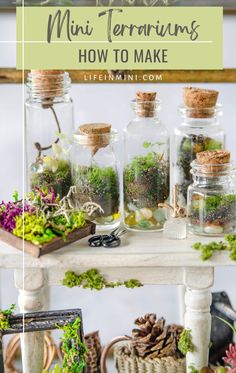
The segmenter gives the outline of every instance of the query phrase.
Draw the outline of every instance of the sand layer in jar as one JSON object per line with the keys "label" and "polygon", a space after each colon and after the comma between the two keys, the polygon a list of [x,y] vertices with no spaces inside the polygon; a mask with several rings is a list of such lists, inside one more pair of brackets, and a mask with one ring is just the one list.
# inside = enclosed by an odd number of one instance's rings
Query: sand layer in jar
{"label": "sand layer in jar", "polygon": [[163,159],[163,155],[154,152],[150,152],[145,156],[138,156],[133,159],[131,163],[126,166],[124,170],[124,200],[125,204],[124,209],[126,226],[133,229],[142,230],[162,230],[166,217],[166,212],[162,209],[158,208],[158,203],[163,203],[169,198],[169,162]]}
{"label": "sand layer in jar", "polygon": [[51,157],[46,157],[32,165],[31,169],[30,182],[32,191],[36,187],[49,189],[53,189],[57,195],[58,193],[61,198],[67,195],[72,184],[71,171],[71,166],[70,162],[62,159],[55,159]]}
{"label": "sand layer in jar", "polygon": [[91,219],[98,224],[105,225],[118,221],[120,214],[120,204],[119,181],[118,173],[113,167],[103,167],[93,166],[79,166],[74,170],[73,181],[77,188],[77,192],[76,195],[81,205],[89,201],[96,203],[101,207],[104,212],[95,212]]}
{"label": "sand layer in jar", "polygon": [[199,234],[208,235],[219,235],[231,232],[235,230],[236,224],[236,195],[232,194],[222,195],[212,195],[204,196],[197,193],[193,193],[191,197],[189,219],[189,223],[191,232]]}
{"label": "sand layer in jar", "polygon": [[214,150],[218,150],[222,149],[223,145],[220,141],[214,139],[200,134],[201,135],[190,134],[182,139],[179,147],[177,161],[176,163],[178,167],[176,171],[180,174],[178,179],[179,193],[183,195],[184,199],[187,200],[187,191],[188,187],[192,182],[192,176],[190,172],[191,168],[190,163],[196,159],[196,154],[203,151]]}

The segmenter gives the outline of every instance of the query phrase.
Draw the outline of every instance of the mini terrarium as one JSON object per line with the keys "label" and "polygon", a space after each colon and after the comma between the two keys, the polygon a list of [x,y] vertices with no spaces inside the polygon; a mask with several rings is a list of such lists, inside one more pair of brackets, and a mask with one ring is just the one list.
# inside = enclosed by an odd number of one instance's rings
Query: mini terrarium
{"label": "mini terrarium", "polygon": [[191,166],[191,162],[196,158],[196,154],[203,151],[214,150],[220,150],[224,148],[225,137],[224,132],[219,123],[219,117],[222,113],[222,107],[217,104],[218,92],[213,90],[202,89],[198,88],[186,87],[184,90],[184,105],[180,107],[180,111],[183,121],[179,127],[175,129],[174,148],[174,183],[179,185],[179,197],[181,205],[186,205],[187,199],[187,192],[188,186],[192,183]]}
{"label": "mini terrarium", "polygon": [[26,102],[26,167],[28,183],[28,190],[32,190],[36,187],[49,189],[53,188],[56,194],[59,194],[61,198],[66,196],[71,186],[71,166],[69,160],[69,150],[71,146],[71,138],[73,131],[73,108],[72,101],[69,95],[70,79],[68,73],[63,71],[33,70],[28,76],[28,80],[27,84],[29,96]]}
{"label": "mini terrarium", "polygon": [[127,228],[139,231],[154,231],[163,229],[163,226],[166,219],[166,209],[159,208],[158,205],[167,201],[169,197],[169,136],[165,127],[158,118],[158,112],[160,107],[160,103],[156,98],[156,93],[137,92],[136,98],[133,102],[133,106],[137,116],[134,120],[129,123],[125,130],[125,156],[124,179],[124,204],[125,224]]}
{"label": "mini terrarium", "polygon": [[197,159],[192,162],[192,166],[193,184],[189,187],[188,194],[188,212],[190,233],[213,236],[224,235],[224,234],[234,232],[236,227],[236,192],[233,180],[235,175],[235,171],[230,160],[230,153],[226,151],[205,151],[197,154]]}
{"label": "mini terrarium", "polygon": [[101,207],[92,216],[93,221],[102,229],[104,228],[108,229],[119,225],[120,217],[120,190],[118,168],[114,147],[114,143],[117,139],[117,133],[111,129],[111,125],[107,124],[87,124],[80,126],[78,130],[74,135],[74,141],[72,149],[72,178],[73,184],[76,188],[76,197],[81,205],[91,201]]}

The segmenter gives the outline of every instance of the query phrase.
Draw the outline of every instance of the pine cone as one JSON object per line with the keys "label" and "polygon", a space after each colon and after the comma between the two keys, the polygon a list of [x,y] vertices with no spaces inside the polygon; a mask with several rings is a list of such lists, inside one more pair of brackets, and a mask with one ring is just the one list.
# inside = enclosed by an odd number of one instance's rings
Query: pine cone
{"label": "pine cone", "polygon": [[142,358],[148,357],[151,358],[160,358],[170,356],[172,356],[177,358],[184,357],[178,349],[178,342],[181,333],[183,329],[182,327],[174,324],[166,326],[164,318],[157,319],[155,314],[146,314],[146,315],[135,320],[135,325],[137,325],[139,329],[133,329],[132,334],[131,349],[134,353],[136,355]]}

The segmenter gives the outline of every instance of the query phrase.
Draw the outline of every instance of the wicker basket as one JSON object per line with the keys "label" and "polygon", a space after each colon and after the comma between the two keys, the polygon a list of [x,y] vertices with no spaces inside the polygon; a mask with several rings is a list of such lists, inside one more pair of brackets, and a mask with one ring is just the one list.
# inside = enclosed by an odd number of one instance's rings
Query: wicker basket
{"label": "wicker basket", "polygon": [[106,373],[106,357],[111,347],[118,342],[124,341],[114,348],[114,356],[116,368],[118,373],[186,373],[186,362],[185,358],[175,359],[172,357],[157,358],[153,359],[147,358],[143,359],[136,356],[129,356],[123,353],[123,350],[125,346],[129,345],[129,337],[124,336],[122,337],[118,337],[113,340],[109,344],[104,350],[102,354],[101,363],[102,369],[101,373]]}

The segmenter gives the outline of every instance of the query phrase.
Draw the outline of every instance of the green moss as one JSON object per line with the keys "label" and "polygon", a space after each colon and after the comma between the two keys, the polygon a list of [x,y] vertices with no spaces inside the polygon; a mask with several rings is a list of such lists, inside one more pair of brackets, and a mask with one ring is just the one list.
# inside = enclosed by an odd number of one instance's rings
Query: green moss
{"label": "green moss", "polygon": [[181,333],[180,338],[178,342],[178,349],[183,353],[181,354],[185,355],[189,352],[194,352],[195,348],[192,342],[191,330],[187,329],[184,329]]}
{"label": "green moss", "polygon": [[42,170],[40,165],[38,170],[36,169],[31,175],[31,188],[33,191],[35,187],[51,189],[52,188],[56,194],[59,194],[61,198],[67,195],[72,184],[71,173],[71,167],[70,162],[65,160],[61,159],[56,161],[57,165],[55,171],[49,167],[45,164],[42,165]]}
{"label": "green moss", "polygon": [[12,304],[10,308],[6,310],[0,310],[0,331],[2,330],[6,330],[10,328],[10,323],[9,318],[14,312],[16,308],[16,305],[14,304]]}
{"label": "green moss", "polygon": [[200,251],[201,253],[201,258],[203,261],[207,260],[211,258],[214,252],[219,251],[227,251],[229,252],[229,256],[231,260],[236,261],[236,235],[232,234],[229,234],[224,237],[226,242],[221,241],[219,242],[214,242],[214,241],[207,244],[203,244],[199,242],[195,243],[193,246],[193,248]]}
{"label": "green moss", "polygon": [[87,350],[85,344],[81,341],[80,337],[79,332],[81,325],[81,321],[79,317],[73,322],[59,328],[63,331],[63,335],[61,339],[62,343],[61,348],[64,356],[63,361],[63,368],[67,369],[68,373],[78,373],[82,372],[86,365],[85,361]]}
{"label": "green moss", "polygon": [[149,152],[147,155],[134,157],[132,161],[124,168],[124,190],[125,204],[127,205],[130,203],[134,204],[137,208],[141,208],[146,207],[150,208],[157,207],[158,203],[163,203],[169,196],[169,163],[163,159],[163,155],[155,152]]}
{"label": "green moss", "polygon": [[81,287],[84,289],[88,289],[95,290],[99,291],[106,288],[113,288],[121,286],[125,286],[127,288],[131,288],[140,287],[143,285],[137,280],[133,279],[123,282],[108,282],[100,273],[97,269],[91,269],[87,271],[80,274],[75,273],[70,271],[65,273],[65,276],[63,280],[63,285],[70,288],[77,287]]}
{"label": "green moss", "polygon": [[120,199],[119,186],[119,179],[117,171],[111,167],[104,167],[104,168],[93,165],[89,167],[85,166],[80,166],[74,169],[73,174],[73,184],[77,186],[77,195],[81,203],[82,204],[91,200],[101,206],[104,211],[104,216],[110,216],[119,212],[119,203]]}
{"label": "green moss", "polygon": [[190,367],[189,365],[189,373],[200,373],[200,371],[196,369],[192,364]]}

